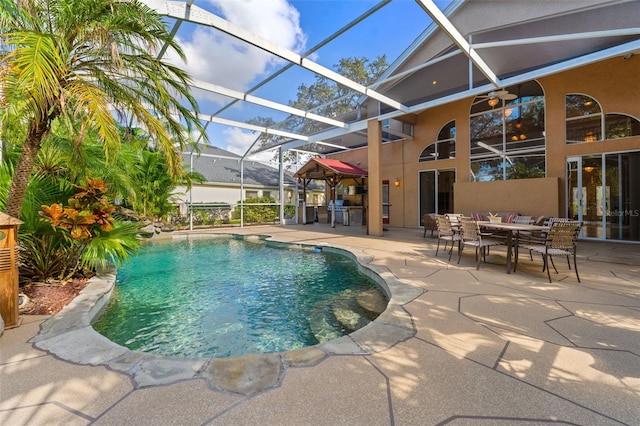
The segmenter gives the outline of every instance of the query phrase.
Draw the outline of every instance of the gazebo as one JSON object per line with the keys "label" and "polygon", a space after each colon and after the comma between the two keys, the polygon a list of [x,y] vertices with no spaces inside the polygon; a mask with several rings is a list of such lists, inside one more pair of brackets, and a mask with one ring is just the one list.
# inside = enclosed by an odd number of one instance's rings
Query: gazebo
{"label": "gazebo", "polygon": [[[347,162],[332,159],[320,158],[313,158],[298,170],[294,175],[303,186],[303,199],[306,199],[306,189],[309,183],[313,180],[325,180],[329,189],[329,204],[334,206],[331,210],[331,226],[335,228],[336,198],[336,187],[345,179],[350,179],[355,183],[354,187],[365,188],[366,180],[368,175],[367,171]],[[366,215],[366,202],[363,200],[363,215]],[[306,205],[304,209],[305,218],[302,223],[306,223]],[[366,191],[363,190],[363,199],[366,200]]]}

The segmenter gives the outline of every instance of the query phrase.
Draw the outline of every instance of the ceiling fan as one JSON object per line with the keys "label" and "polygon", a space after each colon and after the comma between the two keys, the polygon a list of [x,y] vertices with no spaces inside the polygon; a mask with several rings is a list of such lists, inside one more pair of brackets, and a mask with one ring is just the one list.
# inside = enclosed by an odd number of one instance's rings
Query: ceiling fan
{"label": "ceiling fan", "polygon": [[496,106],[501,100],[505,100],[505,101],[517,99],[517,95],[513,94],[506,90],[498,90],[496,91],[492,91],[485,95],[478,96],[478,101],[475,103],[479,103],[485,100],[488,100],[488,104],[492,107]]}

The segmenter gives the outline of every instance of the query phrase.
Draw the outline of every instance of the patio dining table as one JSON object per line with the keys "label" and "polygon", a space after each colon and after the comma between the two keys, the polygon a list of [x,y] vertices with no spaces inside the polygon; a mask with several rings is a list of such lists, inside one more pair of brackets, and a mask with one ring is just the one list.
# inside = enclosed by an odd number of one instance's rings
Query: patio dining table
{"label": "patio dining table", "polygon": [[514,242],[514,233],[520,231],[548,231],[550,227],[546,226],[533,225],[527,224],[505,223],[501,223],[486,221],[477,221],[480,228],[506,231],[506,240],[505,244],[507,248],[506,269],[507,274],[511,274],[512,270],[512,258]]}

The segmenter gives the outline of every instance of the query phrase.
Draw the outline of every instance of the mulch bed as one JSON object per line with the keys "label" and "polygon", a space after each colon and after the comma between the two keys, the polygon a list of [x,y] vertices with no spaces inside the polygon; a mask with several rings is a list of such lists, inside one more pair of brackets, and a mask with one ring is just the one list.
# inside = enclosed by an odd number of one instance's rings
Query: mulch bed
{"label": "mulch bed", "polygon": [[63,283],[32,283],[21,286],[20,291],[29,297],[31,304],[24,309],[21,309],[20,313],[28,315],[54,315],[57,313],[69,303],[84,289],[87,284],[88,279],[76,279]]}

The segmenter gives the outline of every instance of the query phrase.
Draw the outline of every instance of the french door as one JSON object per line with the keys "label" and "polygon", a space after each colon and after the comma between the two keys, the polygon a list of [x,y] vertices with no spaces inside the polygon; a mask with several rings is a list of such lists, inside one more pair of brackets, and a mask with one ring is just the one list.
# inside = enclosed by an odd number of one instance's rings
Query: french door
{"label": "french door", "polygon": [[455,182],[455,170],[427,170],[419,172],[419,222],[420,226],[424,226],[423,220],[424,214],[435,213],[439,214],[454,213],[453,196],[453,186]]}
{"label": "french door", "polygon": [[389,217],[391,203],[390,205],[389,201],[389,180],[383,180],[382,185],[382,214],[383,224],[389,224]]}
{"label": "french door", "polygon": [[607,240],[640,241],[640,151],[632,152],[610,153],[567,158],[566,196],[567,216],[583,222],[582,238]]}

